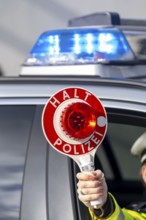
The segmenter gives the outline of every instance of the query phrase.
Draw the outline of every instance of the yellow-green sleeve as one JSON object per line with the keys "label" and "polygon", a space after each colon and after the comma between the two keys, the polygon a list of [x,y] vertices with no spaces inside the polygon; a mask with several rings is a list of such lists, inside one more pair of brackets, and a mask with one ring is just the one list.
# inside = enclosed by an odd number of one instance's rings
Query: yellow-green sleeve
{"label": "yellow-green sleeve", "polygon": [[146,220],[146,214],[144,213],[137,212],[132,210],[124,209],[126,208],[121,209],[113,195],[109,193],[113,200],[115,206],[115,210],[114,211],[109,217],[105,218],[99,218],[94,214],[94,210],[90,209],[89,210],[91,216],[93,220],[104,220],[102,219],[111,220]]}

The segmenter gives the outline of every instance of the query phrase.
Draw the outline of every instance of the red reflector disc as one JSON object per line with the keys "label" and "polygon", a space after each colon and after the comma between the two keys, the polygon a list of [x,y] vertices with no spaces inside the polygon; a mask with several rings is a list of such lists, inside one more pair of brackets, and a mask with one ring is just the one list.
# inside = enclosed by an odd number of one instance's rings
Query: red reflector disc
{"label": "red reflector disc", "polygon": [[94,95],[90,92],[84,89],[80,88],[65,88],[52,96],[47,103],[44,108],[42,116],[42,123],[43,131],[47,140],[50,144],[54,148],[61,153],[72,156],[81,155],[90,152],[96,148],[100,145],[105,135],[107,128],[107,117],[106,112],[100,100]]}
{"label": "red reflector disc", "polygon": [[96,116],[95,112],[93,108],[87,104],[83,102],[76,102],[78,103],[73,103],[66,107],[62,113],[61,118],[61,124],[62,128],[66,135],[67,135],[71,138],[79,139],[83,139],[86,138],[92,134],[95,128],[96,124]]}

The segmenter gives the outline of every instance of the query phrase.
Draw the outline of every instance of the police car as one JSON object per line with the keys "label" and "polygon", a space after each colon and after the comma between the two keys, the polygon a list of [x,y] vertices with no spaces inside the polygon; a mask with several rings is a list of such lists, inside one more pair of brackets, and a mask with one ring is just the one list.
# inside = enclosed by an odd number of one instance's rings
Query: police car
{"label": "police car", "polygon": [[53,149],[45,137],[42,127],[42,115],[46,104],[54,94],[67,88],[81,88],[90,92],[99,98],[107,113],[108,125],[106,134],[96,153],[94,161],[95,168],[104,170],[110,191],[114,194],[121,206],[126,206],[131,202],[140,198],[143,189],[140,180],[139,170],[140,166],[139,159],[132,156],[130,152],[130,148],[137,138],[145,131],[146,125],[146,49],[145,45],[146,39],[146,22],[142,21],[122,20],[118,14],[114,13],[97,13],[95,14],[73,19],[69,21],[69,28],[62,30],[63,29],[44,32],[39,38],[24,62],[19,77],[9,78],[0,78],[0,197],[0,219],[19,220],[24,220],[29,219],[33,220],[48,219],[52,220],[56,219],[73,220],[90,219],[88,209],[79,202],[76,191],[76,174],[79,170],[79,167],[73,159],[65,155],[59,153]]}

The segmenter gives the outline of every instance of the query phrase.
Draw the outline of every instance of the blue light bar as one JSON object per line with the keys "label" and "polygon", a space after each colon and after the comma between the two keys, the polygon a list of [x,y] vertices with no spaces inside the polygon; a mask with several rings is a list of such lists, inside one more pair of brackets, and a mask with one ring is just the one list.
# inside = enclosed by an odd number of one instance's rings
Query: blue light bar
{"label": "blue light bar", "polygon": [[119,29],[113,28],[99,28],[101,29],[93,28],[79,28],[77,29],[70,29],[49,31],[42,34],[32,49],[25,62],[24,61],[24,65],[29,66],[38,66],[59,65],[63,65],[84,64],[91,64],[100,63],[108,61],[131,61],[135,59],[135,57],[123,33]]}

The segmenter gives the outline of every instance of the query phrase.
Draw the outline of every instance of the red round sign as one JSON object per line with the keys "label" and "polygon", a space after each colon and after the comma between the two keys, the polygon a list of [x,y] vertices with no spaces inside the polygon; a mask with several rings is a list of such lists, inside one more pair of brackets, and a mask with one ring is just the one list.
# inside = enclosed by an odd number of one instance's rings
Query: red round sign
{"label": "red round sign", "polygon": [[100,145],[106,133],[107,127],[107,117],[106,112],[100,100],[94,95],[90,92],[82,88],[66,88],[53,95],[45,106],[43,111],[42,118],[42,125],[44,134],[47,140],[50,144],[54,148],[61,153],[70,156],[77,156],[82,155],[88,153],[92,151]]}

